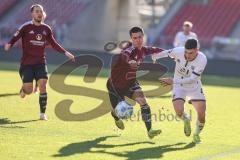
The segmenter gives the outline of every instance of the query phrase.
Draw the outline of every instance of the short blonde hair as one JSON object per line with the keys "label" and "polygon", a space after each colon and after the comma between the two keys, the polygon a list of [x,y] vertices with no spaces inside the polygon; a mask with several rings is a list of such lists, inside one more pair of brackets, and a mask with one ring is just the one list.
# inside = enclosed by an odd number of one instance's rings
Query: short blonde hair
{"label": "short blonde hair", "polygon": [[188,21],[184,21],[183,25],[186,26],[193,27],[193,26],[192,22]]}
{"label": "short blonde hair", "polygon": [[30,11],[33,12],[34,8],[37,7],[41,8],[43,11],[43,6],[39,4],[35,4],[30,7]]}

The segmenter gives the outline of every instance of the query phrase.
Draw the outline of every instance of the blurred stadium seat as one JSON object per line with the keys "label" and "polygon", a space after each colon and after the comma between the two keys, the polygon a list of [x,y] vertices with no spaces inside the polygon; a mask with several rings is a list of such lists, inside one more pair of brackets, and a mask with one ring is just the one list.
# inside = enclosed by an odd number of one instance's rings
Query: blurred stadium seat
{"label": "blurred stadium seat", "polygon": [[0,5],[0,15],[1,17],[4,13],[5,12],[9,9],[15,4],[17,0],[1,0]]}
{"label": "blurred stadium seat", "polygon": [[[231,32],[234,27],[237,23],[240,17],[240,0],[212,0],[208,2],[210,3],[205,4],[188,1],[186,3],[177,13],[174,18],[170,21],[161,34],[165,39],[167,44],[172,44],[174,38],[176,33],[181,30],[183,21],[187,20],[192,21],[194,25],[193,30],[198,34],[201,44],[201,46],[208,47],[211,45],[212,39],[216,36],[228,36]],[[164,38],[158,38],[156,44],[162,43],[159,40]]]}
{"label": "blurred stadium seat", "polygon": [[64,30],[66,30],[68,24],[69,24],[73,21],[75,17],[81,14],[81,13],[84,9],[92,0],[73,0],[69,1],[65,0],[34,0],[22,1],[19,5],[20,10],[12,10],[9,8],[17,2],[17,0],[1,0],[0,3],[0,13],[2,13],[7,10],[10,9],[10,14],[7,19],[3,20],[5,21],[0,23],[0,32],[1,36],[0,44],[2,44],[8,40],[16,30],[17,28],[27,21],[31,20],[31,15],[29,10],[32,4],[38,3],[41,4],[44,8],[47,14],[46,23],[50,25],[54,31],[54,33],[57,39],[61,43],[63,42]]}
{"label": "blurred stadium seat", "polygon": [[[30,7],[31,5],[37,3],[41,4],[43,6],[47,13],[47,17],[46,22],[51,24],[54,20],[56,25],[62,25],[62,24],[70,22],[75,16],[79,15],[84,8],[87,2],[86,0],[74,0],[70,1],[62,0],[53,0],[49,1],[43,0],[28,0],[26,4],[25,2],[25,8],[31,8]],[[28,9],[26,9],[18,13],[17,13],[12,17],[16,17],[11,21],[15,21],[16,24],[21,24],[25,22],[30,19],[31,19]]]}

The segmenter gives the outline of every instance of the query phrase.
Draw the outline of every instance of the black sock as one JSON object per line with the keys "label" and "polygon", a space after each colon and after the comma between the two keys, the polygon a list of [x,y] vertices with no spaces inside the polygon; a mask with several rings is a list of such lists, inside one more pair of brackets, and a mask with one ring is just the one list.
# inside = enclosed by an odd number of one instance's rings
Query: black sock
{"label": "black sock", "polygon": [[39,97],[39,98],[40,112],[43,113],[45,113],[46,109],[47,101],[47,93],[41,93]]}
{"label": "black sock", "polygon": [[149,106],[147,105],[149,104],[144,104],[146,105],[141,106],[141,111],[142,119],[145,123],[145,127],[146,126],[148,132],[150,130],[152,126],[151,119],[151,111]]}
{"label": "black sock", "polygon": [[118,118],[114,112],[115,111],[111,111],[111,114],[113,118],[117,121],[121,118]]}

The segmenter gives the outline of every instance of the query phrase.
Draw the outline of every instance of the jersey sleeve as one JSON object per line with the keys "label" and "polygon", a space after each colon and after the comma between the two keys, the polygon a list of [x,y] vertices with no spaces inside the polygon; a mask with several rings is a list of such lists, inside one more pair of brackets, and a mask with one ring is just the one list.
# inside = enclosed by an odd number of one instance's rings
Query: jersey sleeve
{"label": "jersey sleeve", "polygon": [[196,76],[200,76],[204,70],[206,66],[207,62],[207,58],[204,56],[197,67],[193,70],[193,74],[198,75]]}
{"label": "jersey sleeve", "polygon": [[53,36],[53,32],[52,32],[51,28],[48,29],[50,30],[48,36],[47,37],[47,41],[51,44],[52,48],[53,48],[57,51],[61,53],[65,53],[66,51],[64,48],[59,45]]}
{"label": "jersey sleeve", "polygon": [[10,43],[11,47],[23,36],[25,27],[22,25],[22,26],[18,28],[18,29],[14,34],[10,41],[8,43],[9,45]]}
{"label": "jersey sleeve", "polygon": [[196,33],[193,33],[193,39],[194,37],[197,41],[198,39],[198,37]]}
{"label": "jersey sleeve", "polygon": [[129,52],[125,50],[123,50],[120,55],[120,59],[125,62],[128,63],[128,61],[132,60],[130,58],[130,52]]}
{"label": "jersey sleeve", "polygon": [[164,49],[156,47],[145,47],[146,51],[145,49],[145,55],[151,55],[156,54],[160,52],[164,51]]}
{"label": "jersey sleeve", "polygon": [[159,53],[155,54],[152,55],[152,60],[156,61],[157,59],[167,57],[177,57],[180,52],[182,52],[183,48],[181,47],[176,47],[178,48],[168,49],[170,50],[165,50]]}

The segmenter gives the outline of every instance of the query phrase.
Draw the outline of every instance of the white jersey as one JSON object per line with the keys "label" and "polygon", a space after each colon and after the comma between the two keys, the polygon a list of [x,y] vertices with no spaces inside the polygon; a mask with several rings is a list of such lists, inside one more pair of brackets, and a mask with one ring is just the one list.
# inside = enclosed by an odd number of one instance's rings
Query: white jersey
{"label": "white jersey", "polygon": [[182,47],[184,46],[186,41],[189,39],[194,39],[198,40],[198,38],[196,34],[197,33],[191,32],[187,35],[185,35],[183,31],[179,32],[178,32],[175,37],[174,44],[173,42],[174,47]]}
{"label": "white jersey", "polygon": [[155,59],[171,56],[169,57],[174,57],[176,63],[173,81],[173,100],[178,99],[182,99],[185,101],[186,96],[187,96],[192,100],[205,100],[205,97],[202,89],[201,76],[201,75],[204,70],[207,63],[207,59],[205,55],[201,52],[199,50],[197,57],[192,61],[187,61],[184,56],[185,52],[185,48],[183,47],[179,47],[172,49],[163,51],[158,54],[152,55],[153,60],[157,60]]}
{"label": "white jersey", "polygon": [[183,47],[177,47],[177,48],[166,50],[158,54],[152,55],[153,59],[156,59],[171,56],[169,57],[174,57],[175,59],[176,64],[175,69],[173,83],[176,84],[180,84],[181,86],[192,87],[197,84],[201,84],[200,78],[202,73],[204,70],[207,63],[207,59],[205,55],[201,52],[199,50],[197,57],[192,61],[187,61],[184,56],[185,52],[185,48]]}

